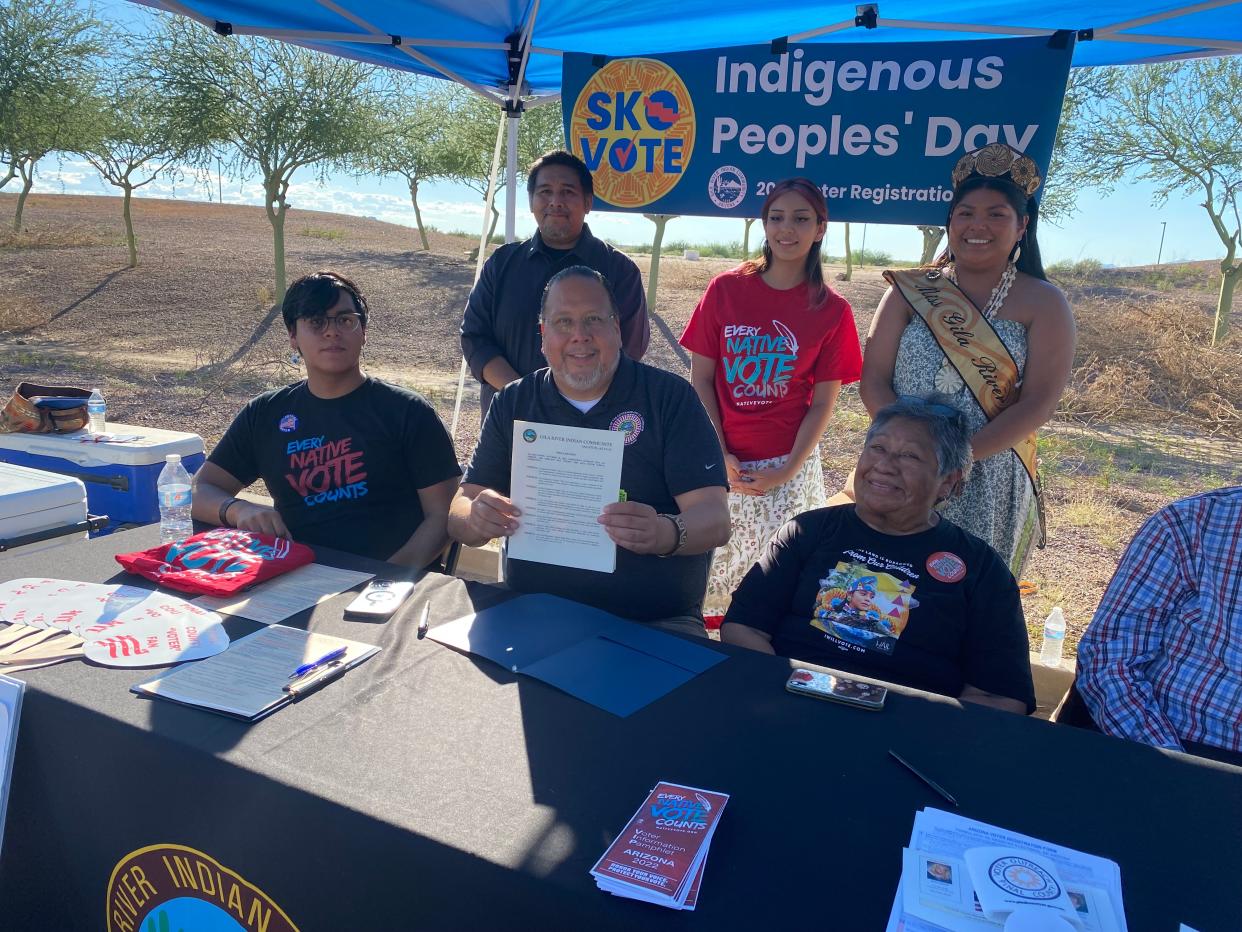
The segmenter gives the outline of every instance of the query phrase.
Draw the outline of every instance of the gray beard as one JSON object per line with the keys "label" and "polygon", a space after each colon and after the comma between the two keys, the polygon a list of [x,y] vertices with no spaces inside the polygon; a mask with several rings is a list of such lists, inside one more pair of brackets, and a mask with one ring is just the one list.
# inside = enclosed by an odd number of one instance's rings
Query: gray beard
{"label": "gray beard", "polygon": [[571,374],[567,371],[554,373],[557,382],[563,381],[567,387],[579,392],[587,392],[599,389],[601,394],[607,388],[619,365],[619,353],[610,363],[606,363],[602,360],[590,373],[576,376]]}

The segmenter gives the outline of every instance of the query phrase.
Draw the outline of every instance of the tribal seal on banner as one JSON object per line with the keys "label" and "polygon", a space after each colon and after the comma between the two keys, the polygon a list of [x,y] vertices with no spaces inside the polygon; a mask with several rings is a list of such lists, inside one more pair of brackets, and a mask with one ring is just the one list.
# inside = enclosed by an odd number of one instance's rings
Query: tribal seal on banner
{"label": "tribal seal on banner", "polygon": [[133,851],[120,860],[114,868],[107,887],[106,912],[108,932],[133,932],[191,930],[198,932],[298,932],[297,926],[267,894],[206,854],[183,845],[159,844]]}
{"label": "tribal seal on banner", "polygon": [[694,147],[696,125],[693,103],[688,89],[676,71],[661,61],[645,58],[629,58],[612,61],[600,68],[584,85],[568,118],[568,137],[572,153],[583,159],[593,176],[594,196],[615,207],[636,208],[654,202],[675,188],[684,176]]}

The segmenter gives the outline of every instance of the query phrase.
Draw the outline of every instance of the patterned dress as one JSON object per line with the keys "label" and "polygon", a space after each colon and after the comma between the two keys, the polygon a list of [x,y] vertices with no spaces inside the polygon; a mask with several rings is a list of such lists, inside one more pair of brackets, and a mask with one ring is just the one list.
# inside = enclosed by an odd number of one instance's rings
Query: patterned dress
{"label": "patterned dress", "polygon": [[[1032,545],[1039,532],[1037,503],[1024,467],[1013,450],[1006,450],[974,464],[960,496],[941,506],[941,513],[959,526],[989,543],[998,553],[1016,578],[1020,578]],[[893,380],[894,391],[899,395],[925,395],[935,391],[950,395],[955,406],[965,413],[972,432],[976,432],[987,423],[987,418],[956,370],[949,363],[924,321],[916,313],[903,332],[899,346]],[[1021,379],[1027,360],[1027,329],[1020,322],[1000,319],[990,322],[1016,362]]]}
{"label": "patterned dress", "polygon": [[[743,577],[758,560],[772,537],[793,517],[804,512],[826,506],[826,497],[821,460],[817,447],[807,457],[799,471],[793,478],[759,496],[729,491],[728,500],[732,533],[729,541],[715,552],[703,608],[705,615],[724,615],[731,602],[732,594]],[[780,457],[740,462],[741,468],[748,470],[778,468],[788,462],[788,454]]]}

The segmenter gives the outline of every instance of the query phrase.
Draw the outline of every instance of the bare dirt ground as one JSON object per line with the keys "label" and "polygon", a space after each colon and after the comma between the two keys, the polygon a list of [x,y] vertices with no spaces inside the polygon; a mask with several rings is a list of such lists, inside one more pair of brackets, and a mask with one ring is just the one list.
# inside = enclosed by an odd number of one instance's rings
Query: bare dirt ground
{"label": "bare dirt ground", "polygon": [[[127,270],[118,197],[35,195],[27,202],[24,233],[0,237],[0,390],[6,395],[20,379],[99,386],[107,396],[110,420],[193,431],[213,446],[241,405],[255,393],[300,377],[288,360],[288,340],[272,298],[272,232],[260,208],[143,199],[133,202],[141,265]],[[1073,393],[1041,439],[1049,507],[1049,546],[1034,557],[1026,575],[1039,589],[1025,601],[1031,629],[1037,632],[1051,604],[1064,605],[1072,644],[1090,619],[1126,543],[1144,518],[1174,498],[1203,489],[1242,482],[1242,430],[1232,418],[1242,404],[1227,388],[1212,410],[1225,412],[1205,429],[1203,419],[1178,422],[1188,402],[1173,397],[1132,411],[1119,404],[1112,417],[1100,404],[1136,385],[1134,371],[1154,355],[1117,328],[1146,329],[1152,307],[1171,307],[1198,322],[1212,308],[1211,264],[1197,264],[1175,275],[1115,269],[1064,284],[1083,326],[1094,320],[1101,335],[1084,326]],[[420,251],[415,230],[362,218],[292,209],[285,224],[288,278],[327,267],[355,279],[368,296],[372,311],[364,362],[369,372],[418,389],[433,403],[447,425],[451,421],[460,360],[457,332],[475,270],[468,238],[431,233],[431,252]],[[689,363],[676,340],[710,278],[737,261],[664,256],[648,362],[685,375]],[[852,387],[844,395],[821,445],[829,491],[839,488],[859,449],[867,418]],[[884,289],[878,269],[855,270],[853,282],[832,282],[852,304],[862,334]],[[477,392],[468,376],[455,442],[461,459],[467,458],[478,434]],[[1219,355],[1218,365],[1242,364],[1242,345],[1236,340]],[[11,218],[15,197],[0,194],[0,218]],[[1098,359],[1116,356],[1116,373]],[[645,276],[649,259],[637,256]]]}

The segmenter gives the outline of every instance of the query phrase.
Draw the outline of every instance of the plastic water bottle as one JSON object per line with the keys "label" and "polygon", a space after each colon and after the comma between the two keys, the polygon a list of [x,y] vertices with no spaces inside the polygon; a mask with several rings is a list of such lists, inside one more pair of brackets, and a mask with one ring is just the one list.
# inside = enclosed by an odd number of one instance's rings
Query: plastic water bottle
{"label": "plastic water bottle", "polygon": [[98,435],[106,432],[106,403],[104,397],[98,388],[94,388],[87,401],[88,423],[89,432],[93,435]]}
{"label": "plastic water bottle", "polygon": [[182,464],[180,454],[168,454],[163,468],[157,480],[157,486],[160,514],[160,531],[161,543],[167,543],[187,538],[193,534],[191,514],[192,494],[190,476]]}
{"label": "plastic water bottle", "polygon": [[1061,663],[1066,629],[1066,624],[1061,607],[1057,606],[1052,609],[1045,622],[1040,659],[1041,664],[1052,667],[1059,667]]}

